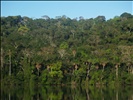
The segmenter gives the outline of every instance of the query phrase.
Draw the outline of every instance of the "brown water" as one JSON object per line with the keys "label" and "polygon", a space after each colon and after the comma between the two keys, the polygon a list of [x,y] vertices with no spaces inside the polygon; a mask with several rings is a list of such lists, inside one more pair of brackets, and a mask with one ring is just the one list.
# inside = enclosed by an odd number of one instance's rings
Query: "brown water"
{"label": "brown water", "polygon": [[121,87],[115,88],[117,87],[100,87],[90,86],[86,88],[85,87],[75,86],[76,87],[70,86],[37,86],[33,87],[27,86],[14,86],[10,87],[4,86],[5,87],[1,87],[1,100],[133,100],[133,88],[132,86],[124,87],[123,86]]}

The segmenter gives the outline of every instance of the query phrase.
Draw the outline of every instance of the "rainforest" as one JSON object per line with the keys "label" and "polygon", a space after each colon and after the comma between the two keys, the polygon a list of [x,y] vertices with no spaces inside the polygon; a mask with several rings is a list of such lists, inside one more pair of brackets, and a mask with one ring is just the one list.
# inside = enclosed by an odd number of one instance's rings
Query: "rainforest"
{"label": "rainforest", "polygon": [[52,18],[46,15],[42,16],[42,18],[35,19],[24,16],[13,16],[1,17],[1,55],[1,69],[0,67],[1,74],[1,78],[0,83],[6,85],[20,85],[25,84],[32,85],[36,84],[37,85],[41,84],[42,85],[86,85],[84,86],[91,85],[133,85],[133,15],[129,13],[124,12],[119,16],[115,16],[112,19],[106,20],[105,16],[100,15],[95,18],[84,19],[83,15],[78,18],[71,19],[65,15],[59,16]]}

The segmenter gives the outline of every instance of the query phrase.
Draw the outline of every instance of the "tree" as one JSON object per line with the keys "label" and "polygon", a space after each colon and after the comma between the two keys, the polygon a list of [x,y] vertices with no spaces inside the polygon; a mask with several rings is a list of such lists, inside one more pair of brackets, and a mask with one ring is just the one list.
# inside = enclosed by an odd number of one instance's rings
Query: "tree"
{"label": "tree", "polygon": [[122,13],[120,16],[120,17],[125,18],[132,18],[133,16],[129,13],[125,12],[126,13]]}
{"label": "tree", "polygon": [[20,83],[25,82],[38,80],[38,83],[49,84],[59,84],[72,81],[80,84],[89,82],[91,84],[112,83],[120,82],[124,84],[131,84],[132,80],[133,66],[133,33],[133,19],[132,14],[123,13],[121,15],[108,20],[103,16],[99,16],[95,18],[85,19],[81,16],[79,20],[75,19],[71,19],[64,15],[54,18],[50,18],[46,15],[42,16],[44,18],[34,19],[26,17],[16,16],[1,17],[1,45],[2,43],[1,52],[1,68],[3,77],[2,81],[7,82],[7,78],[10,78],[10,74],[13,78],[8,80],[14,82],[17,80]]}
{"label": "tree", "polygon": [[[50,78],[51,78],[56,81],[52,81],[53,83],[51,84],[53,84],[61,82],[62,77],[63,79],[63,74],[61,70],[62,64],[61,62],[57,62],[53,64],[50,66],[50,73],[49,71]],[[55,82],[56,83],[54,83],[54,82]]]}
{"label": "tree", "polygon": [[29,29],[25,26],[21,26],[18,30],[19,33],[23,35],[29,31]]}
{"label": "tree", "polygon": [[132,73],[133,71],[132,70],[133,56],[133,46],[120,46],[117,48],[119,48],[122,54],[121,62],[122,61],[124,63],[126,63],[128,68],[127,67],[127,71]]}
{"label": "tree", "polygon": [[120,57],[118,55],[114,55],[113,58],[114,63],[115,62],[116,75],[116,77],[117,81],[118,79],[118,73],[119,75],[118,71],[119,73],[120,61]]}
{"label": "tree", "polygon": [[3,52],[3,48],[1,46],[1,73],[4,66],[4,58],[3,55],[4,57]]}
{"label": "tree", "polygon": [[69,47],[67,42],[62,42],[60,45],[60,49],[67,49]]}
{"label": "tree", "polygon": [[98,22],[105,22],[106,20],[105,16],[99,16],[95,18],[95,21]]}
{"label": "tree", "polygon": [[11,55],[11,50],[9,50],[9,76],[11,76],[12,70],[12,55],[11,57],[12,53]]}
{"label": "tree", "polygon": [[43,15],[42,18],[46,20],[49,20],[51,18],[49,16],[45,15]]}

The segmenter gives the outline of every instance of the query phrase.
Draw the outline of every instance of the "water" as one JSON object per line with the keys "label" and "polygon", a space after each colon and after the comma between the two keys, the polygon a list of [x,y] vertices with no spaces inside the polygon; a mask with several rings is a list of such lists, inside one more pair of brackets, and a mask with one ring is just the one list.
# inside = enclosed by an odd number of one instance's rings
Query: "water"
{"label": "water", "polygon": [[13,86],[7,87],[3,86],[5,87],[1,87],[1,100],[133,100],[133,88],[132,86],[120,87],[103,87],[89,86],[85,88],[86,87],[74,86],[37,86],[33,87],[25,86]]}

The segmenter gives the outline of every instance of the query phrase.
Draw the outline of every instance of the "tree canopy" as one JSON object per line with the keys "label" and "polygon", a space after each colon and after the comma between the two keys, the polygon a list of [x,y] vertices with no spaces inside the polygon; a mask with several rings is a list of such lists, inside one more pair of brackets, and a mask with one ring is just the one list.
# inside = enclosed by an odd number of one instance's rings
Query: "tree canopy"
{"label": "tree canopy", "polygon": [[[99,16],[95,18],[85,19],[80,15],[79,20],[70,18],[65,15],[61,16],[57,16],[55,19],[48,17],[50,16],[45,15],[38,19],[34,19],[27,17],[15,16],[1,17],[1,69],[2,81],[6,84],[8,84],[8,81],[13,82],[10,77],[11,77],[19,83],[29,80],[36,82],[38,80],[39,83],[46,84],[77,83],[75,82],[84,84],[87,82],[91,84],[104,84],[116,82],[123,83],[132,84],[133,82],[132,75],[133,77],[133,15],[128,13],[124,13],[119,16],[116,16],[112,19],[106,20],[105,16]],[[89,81],[86,80],[88,76]],[[8,74],[10,71],[10,75]]]}

